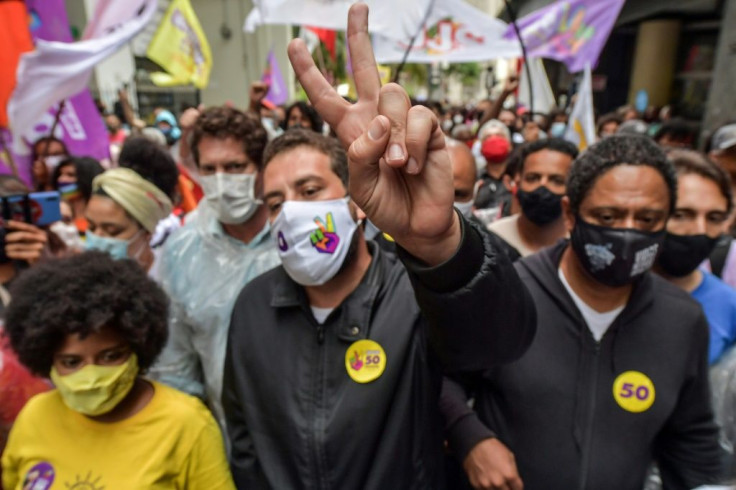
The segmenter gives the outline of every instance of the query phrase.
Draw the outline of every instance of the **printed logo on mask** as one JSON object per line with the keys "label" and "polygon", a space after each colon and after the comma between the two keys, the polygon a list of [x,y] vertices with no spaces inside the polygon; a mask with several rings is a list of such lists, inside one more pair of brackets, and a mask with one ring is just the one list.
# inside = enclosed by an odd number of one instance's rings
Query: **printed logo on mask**
{"label": "printed logo on mask", "polygon": [[42,462],[33,466],[27,473],[24,479],[22,488],[26,489],[43,490],[49,489],[53,483],[55,478],[55,471],[51,464],[47,462]]}
{"label": "printed logo on mask", "polygon": [[631,276],[633,277],[649,270],[652,266],[656,258],[659,247],[659,244],[654,244],[644,249],[639,251],[635,255],[635,260],[632,267]]}
{"label": "printed logo on mask", "polygon": [[314,220],[318,227],[317,229],[310,234],[310,239],[313,247],[320,253],[333,254],[337,248],[340,240],[336,232],[332,212],[328,212],[324,223],[321,218],[317,217]]}
{"label": "printed logo on mask", "polygon": [[283,232],[279,231],[277,238],[278,242],[278,246],[281,251],[284,252],[288,250],[288,245],[284,236]]}
{"label": "printed logo on mask", "polygon": [[606,268],[614,261],[615,255],[610,250],[612,246],[611,244],[602,245],[586,244],[585,247],[585,251],[590,260],[592,272],[595,272]]}

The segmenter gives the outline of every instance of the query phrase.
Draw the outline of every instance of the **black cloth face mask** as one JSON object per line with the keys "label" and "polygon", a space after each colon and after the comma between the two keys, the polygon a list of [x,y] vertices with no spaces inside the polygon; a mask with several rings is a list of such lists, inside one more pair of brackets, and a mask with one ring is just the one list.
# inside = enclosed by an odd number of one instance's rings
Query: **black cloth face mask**
{"label": "black cloth face mask", "polygon": [[665,233],[665,229],[655,232],[646,232],[634,229],[619,229],[594,225],[583,221],[581,217],[577,215],[575,226],[571,234],[571,246],[584,268],[596,281],[611,287],[620,287],[631,283],[651,269],[661,248]]}
{"label": "black cloth face mask", "polygon": [[683,277],[694,271],[712,252],[719,238],[711,238],[704,234],[694,235],[678,235],[667,232],[665,237],[661,253],[657,260],[659,266],[663,272],[673,277]]}
{"label": "black cloth face mask", "polygon": [[552,222],[561,216],[562,211],[560,203],[563,195],[553,193],[546,186],[541,186],[531,192],[525,192],[519,188],[516,194],[522,209],[523,214],[533,223],[539,226],[543,226]]}

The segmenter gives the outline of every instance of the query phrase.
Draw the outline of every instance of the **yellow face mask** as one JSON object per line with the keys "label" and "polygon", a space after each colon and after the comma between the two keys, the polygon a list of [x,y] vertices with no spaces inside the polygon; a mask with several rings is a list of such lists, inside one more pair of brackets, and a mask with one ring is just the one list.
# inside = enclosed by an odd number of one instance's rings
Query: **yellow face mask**
{"label": "yellow face mask", "polygon": [[86,415],[95,416],[109,412],[122,401],[132,388],[139,371],[136,354],[132,353],[125,363],[115,366],[102,366],[91,364],[84,367],[73,373],[61,376],[54,366],[50,374],[51,379],[58,390],[65,404],[71,409]]}

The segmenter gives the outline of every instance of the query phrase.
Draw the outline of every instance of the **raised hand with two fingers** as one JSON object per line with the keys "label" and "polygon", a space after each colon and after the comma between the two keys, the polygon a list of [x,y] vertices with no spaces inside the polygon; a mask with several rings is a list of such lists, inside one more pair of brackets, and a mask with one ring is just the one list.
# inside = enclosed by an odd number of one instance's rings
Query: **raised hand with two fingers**
{"label": "raised hand with two fingers", "polygon": [[409,253],[430,265],[438,265],[453,256],[460,242],[461,233],[459,219],[453,209],[454,192],[451,166],[443,135],[434,114],[424,107],[412,107],[405,91],[397,84],[381,85],[368,33],[368,6],[358,3],[351,7],[348,19],[348,38],[358,99],[357,103],[351,104],[337,94],[317,68],[301,40],[293,40],[289,47],[289,56],[298,78],[315,108],[336,133],[344,147],[348,149],[350,177],[349,190],[351,197],[377,227],[389,234]]}

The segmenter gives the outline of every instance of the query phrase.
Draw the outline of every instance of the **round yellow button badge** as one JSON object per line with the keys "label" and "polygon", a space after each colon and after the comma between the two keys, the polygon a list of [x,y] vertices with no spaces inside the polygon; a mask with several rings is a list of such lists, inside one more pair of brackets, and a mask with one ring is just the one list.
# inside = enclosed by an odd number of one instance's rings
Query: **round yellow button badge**
{"label": "round yellow button badge", "polygon": [[618,376],[615,380],[613,386],[613,394],[614,398],[620,407],[625,410],[634,413],[639,413],[648,410],[654,402],[655,398],[655,388],[651,379],[641,372],[635,371],[626,371]]}
{"label": "round yellow button badge", "polygon": [[381,376],[385,369],[386,363],[386,355],[382,347],[376,342],[372,340],[364,339],[354,342],[347,350],[345,356],[345,364],[348,375],[357,383],[368,383],[376,379]]}

